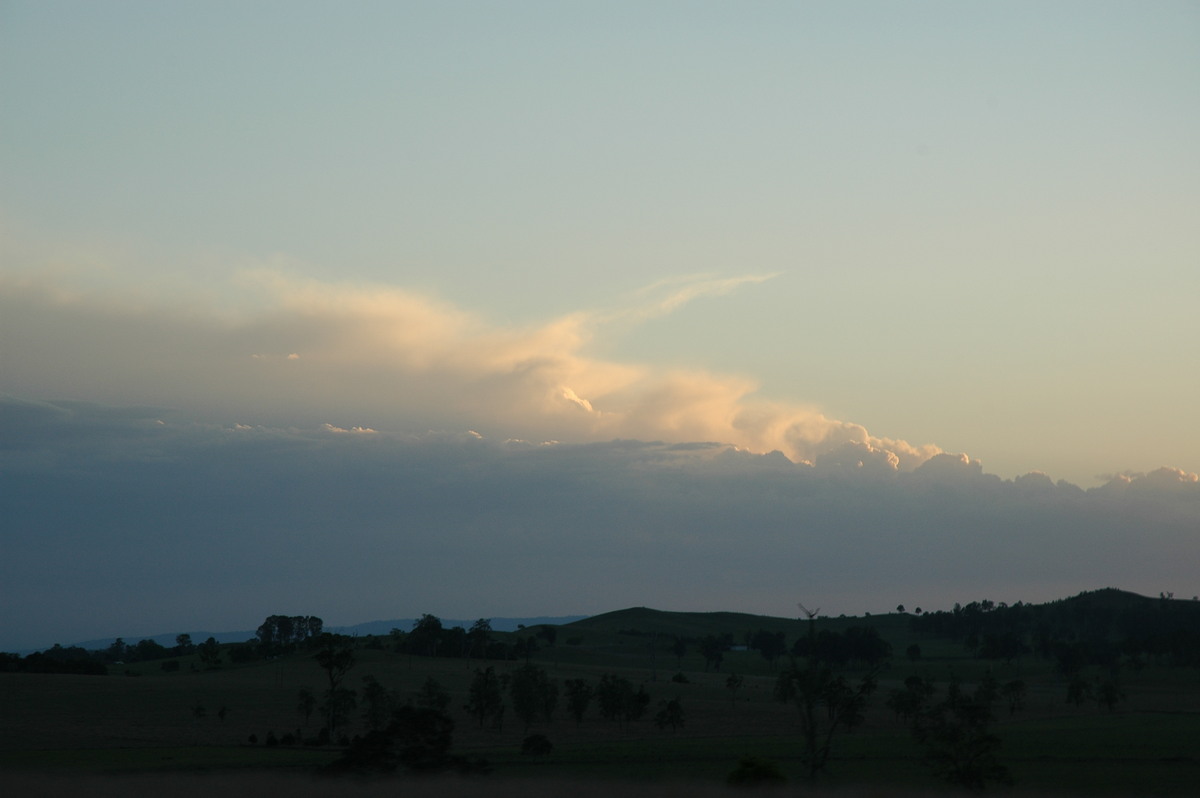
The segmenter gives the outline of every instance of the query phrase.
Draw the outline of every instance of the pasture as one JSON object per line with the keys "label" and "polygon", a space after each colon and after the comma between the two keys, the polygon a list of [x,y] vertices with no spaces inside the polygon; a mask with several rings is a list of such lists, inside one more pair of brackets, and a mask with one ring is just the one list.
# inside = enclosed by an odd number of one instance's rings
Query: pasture
{"label": "pasture", "polygon": [[[387,639],[360,639],[345,686],[361,689],[365,675],[406,698],[432,677],[449,692],[455,753],[488,760],[491,773],[454,784],[455,794],[559,794],[566,784],[579,797],[620,783],[625,794],[724,793],[726,778],[744,756],[773,760],[790,781],[784,790],[811,793],[801,765],[797,709],[773,696],[777,673],[787,660],[767,661],[756,651],[729,650],[715,671],[692,645],[680,660],[668,648],[673,635],[734,634],[777,627],[792,640],[805,632],[800,621],[719,614],[694,614],[628,610],[558,628],[556,640],[529,657],[561,685],[568,678],[595,682],[609,672],[644,687],[651,699],[645,716],[629,722],[603,720],[594,706],[579,724],[569,716],[561,696],[553,719],[525,726],[510,711],[502,724],[480,724],[463,709],[475,670],[490,666],[509,674],[524,662],[425,657],[392,651]],[[178,671],[166,673],[156,661],[112,668],[109,676],[0,673],[0,770],[6,783],[31,789],[19,794],[63,794],[50,784],[87,783],[86,795],[149,793],[186,773],[189,782],[228,793],[259,791],[265,780],[285,785],[292,796],[339,794],[328,780],[312,781],[314,771],[338,758],[341,747],[304,745],[321,723],[319,710],[306,718],[296,700],[301,687],[321,691],[326,674],[308,651],[206,670],[185,656]],[[1019,678],[1029,686],[1022,709],[998,709],[994,730],[1002,742],[999,757],[1012,771],[1017,795],[1192,795],[1200,777],[1200,676],[1195,669],[1148,666],[1120,674],[1124,697],[1111,711],[1093,701],[1075,705],[1066,700],[1065,683],[1048,662],[1028,655],[1007,663],[981,660],[950,641],[918,636],[909,630],[906,615],[862,619],[820,619],[825,629],[872,623],[894,651],[858,728],[836,737],[830,763],[816,787],[843,795],[929,795],[949,792],[929,771],[906,723],[885,706],[886,695],[916,673],[942,685],[952,677],[970,685],[990,671],[1000,682]],[[684,709],[684,725],[674,730],[654,724],[656,707],[677,698]],[[521,743],[529,733],[544,734],[554,745],[549,756],[522,755]],[[385,794],[378,783],[353,782],[335,788],[348,794]],[[267,746],[265,740],[293,734],[296,744]],[[923,651],[919,659],[908,660],[902,653],[915,642]],[[730,673],[743,677],[736,692],[727,687]],[[366,731],[357,712],[349,733]],[[411,795],[437,788],[410,783]]]}

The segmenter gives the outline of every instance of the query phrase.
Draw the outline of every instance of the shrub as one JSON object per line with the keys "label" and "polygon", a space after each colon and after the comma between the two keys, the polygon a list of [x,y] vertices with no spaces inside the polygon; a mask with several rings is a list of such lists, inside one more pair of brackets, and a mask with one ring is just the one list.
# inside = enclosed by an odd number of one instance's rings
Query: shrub
{"label": "shrub", "polygon": [[755,756],[742,757],[737,767],[727,776],[727,783],[734,786],[753,787],[776,786],[785,784],[787,780],[775,762]]}
{"label": "shrub", "polygon": [[539,756],[547,756],[553,752],[553,745],[544,734],[533,734],[526,737],[522,742],[521,751],[522,755]]}

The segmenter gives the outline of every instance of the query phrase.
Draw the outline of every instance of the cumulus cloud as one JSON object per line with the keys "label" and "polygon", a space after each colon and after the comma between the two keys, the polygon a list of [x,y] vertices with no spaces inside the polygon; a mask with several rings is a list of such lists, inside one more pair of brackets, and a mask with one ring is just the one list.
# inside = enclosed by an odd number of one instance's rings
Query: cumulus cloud
{"label": "cumulus cloud", "polygon": [[357,426],[391,430],[480,426],[494,436],[580,441],[631,438],[672,441],[712,440],[760,452],[777,451],[796,461],[811,462],[837,451],[862,451],[873,467],[911,470],[941,451],[936,447],[874,437],[861,425],[829,418],[813,407],[760,400],[755,382],[739,376],[618,361],[593,354],[612,326],[668,313],[700,297],[712,297],[770,279],[770,274],[717,279],[703,276],[654,285],[626,307],[584,310],[523,327],[504,327],[432,297],[393,287],[326,283],[259,268],[241,273],[230,289],[256,296],[256,304],[238,296],[227,301],[239,310],[182,305],[172,297],[158,307],[26,281],[0,281],[0,330],[6,369],[0,389],[33,397],[74,397],[178,407],[214,420],[234,418],[272,425],[330,423],[347,429]]}

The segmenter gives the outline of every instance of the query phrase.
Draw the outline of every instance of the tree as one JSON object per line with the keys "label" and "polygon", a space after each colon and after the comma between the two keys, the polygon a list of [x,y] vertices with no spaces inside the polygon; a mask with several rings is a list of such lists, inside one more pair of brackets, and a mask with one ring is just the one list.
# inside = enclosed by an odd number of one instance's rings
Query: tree
{"label": "tree", "polygon": [[349,723],[351,714],[357,706],[356,692],[350,689],[339,687],[327,692],[322,707],[328,723],[323,731],[332,742],[336,730]]}
{"label": "tree", "polygon": [[780,673],[775,692],[777,700],[787,703],[794,703],[799,711],[803,741],[801,758],[807,768],[810,780],[814,780],[827,765],[835,735],[842,730],[850,731],[864,720],[863,713],[867,700],[877,686],[873,671],[857,682],[851,681],[828,666],[814,663],[803,665],[794,663],[790,668]]}
{"label": "tree", "polygon": [[176,636],[176,642],[175,651],[176,655],[183,656],[191,653],[195,650],[195,645],[192,640],[190,634],[184,633]]}
{"label": "tree", "polygon": [[967,789],[982,790],[989,781],[1006,784],[1011,783],[1011,776],[1007,768],[996,757],[1001,741],[989,728],[994,719],[991,707],[994,691],[982,685],[971,695],[963,691],[957,681],[951,681],[945,699],[922,709],[914,718],[913,737],[926,748],[926,759],[934,771],[950,783]]}
{"label": "tree", "polygon": [[799,711],[802,740],[801,759],[807,767],[809,780],[814,780],[827,765],[835,735],[842,730],[850,731],[863,721],[866,702],[876,688],[875,667],[855,683],[840,671],[847,658],[847,647],[842,637],[826,630],[819,637],[815,630],[816,611],[809,612],[800,605],[810,621],[806,647],[807,659],[803,663],[793,660],[790,667],[780,673],[776,683],[775,698],[781,702],[794,703]]}
{"label": "tree", "polygon": [[596,689],[596,695],[602,716],[607,720],[616,720],[626,723],[639,719],[644,713],[650,699],[643,686],[635,691],[631,682],[614,674],[604,673],[601,678]]}
{"label": "tree", "polygon": [[486,763],[472,761],[450,754],[454,724],[451,718],[445,714],[429,708],[406,706],[398,707],[386,729],[370,731],[361,737],[357,737],[346,749],[341,757],[327,768],[327,773],[391,773],[402,767],[412,774],[429,774],[446,771],[477,772],[485,769]]}
{"label": "tree", "polygon": [[340,689],[340,685],[345,676],[355,666],[354,640],[350,636],[327,633],[322,633],[317,642],[319,647],[314,658],[321,667],[326,671],[328,682],[325,705],[327,716],[327,728],[331,738],[340,723],[354,706],[353,691]]}
{"label": "tree", "polygon": [[763,658],[773,665],[775,661],[787,651],[787,646],[783,632],[769,632],[765,630],[760,630],[751,637],[751,647],[759,651]]}
{"label": "tree", "polygon": [[273,615],[265,619],[256,632],[260,650],[264,656],[275,656],[295,648],[301,643],[318,638],[322,634],[323,620],[316,616],[295,616]]}
{"label": "tree", "polygon": [[1067,689],[1067,701],[1078,707],[1088,700],[1092,697],[1092,684],[1080,673],[1074,673],[1070,678]]}
{"label": "tree", "polygon": [[415,702],[416,706],[433,709],[439,712],[444,712],[449,706],[451,699],[450,695],[440,683],[429,676],[416,694]]}
{"label": "tree", "polygon": [[1096,698],[1099,705],[1107,709],[1110,713],[1114,711],[1115,705],[1125,697],[1124,693],[1113,679],[1106,679],[1098,683],[1096,689]]}
{"label": "tree", "polygon": [[301,688],[298,692],[298,696],[297,711],[305,718],[303,719],[306,726],[316,705],[316,697],[310,688]]}
{"label": "tree", "polygon": [[569,679],[564,682],[567,699],[568,711],[576,721],[577,725],[581,723],[595,691],[584,679]]}
{"label": "tree", "polygon": [[684,713],[680,699],[677,697],[668,701],[664,700],[660,701],[659,710],[655,717],[655,722],[658,728],[663,729],[670,725],[673,732],[679,727],[684,725]]}
{"label": "tree", "polygon": [[714,670],[719,670],[725,652],[731,647],[727,636],[720,637],[710,634],[701,640],[699,648],[705,659],[705,669],[712,665]]}
{"label": "tree", "polygon": [[735,673],[730,673],[725,682],[725,686],[730,696],[731,706],[736,700],[736,696],[741,687],[743,686],[744,680],[742,675]]}
{"label": "tree", "polygon": [[215,638],[210,636],[197,648],[198,654],[202,664],[209,669],[214,669],[220,667],[221,651],[220,647]]}
{"label": "tree", "polygon": [[682,670],[682,660],[687,651],[687,644],[683,637],[676,636],[673,641],[671,647],[671,652],[677,659],[677,669]]}
{"label": "tree", "polygon": [[886,706],[893,711],[898,719],[913,721],[935,691],[933,683],[917,675],[913,675],[906,678],[904,689],[896,689],[892,690],[886,702]]}
{"label": "tree", "polygon": [[534,664],[526,663],[513,672],[509,688],[513,709],[517,716],[524,724],[526,731],[534,721],[540,718],[547,722],[551,720],[553,712],[557,704],[558,692],[557,684],[548,678],[545,670]]}
{"label": "tree", "polygon": [[130,656],[137,661],[150,661],[164,658],[168,654],[167,649],[149,637],[141,640],[134,646],[129,649]]}
{"label": "tree", "polygon": [[1025,682],[1021,680],[1012,680],[1003,685],[1000,691],[1001,696],[1006,700],[1010,715],[1023,708],[1027,691]]}
{"label": "tree", "polygon": [[499,726],[503,717],[503,698],[500,680],[492,666],[482,670],[477,669],[468,691],[468,701],[464,707],[470,714],[478,719],[481,729],[487,719],[492,718]]}
{"label": "tree", "polygon": [[444,631],[441,620],[435,616],[427,613],[422,615],[420,619],[414,621],[414,627],[407,637],[407,642],[411,651],[427,656],[436,656],[439,644]]}
{"label": "tree", "polygon": [[470,643],[470,652],[477,655],[482,658],[487,656],[487,651],[492,631],[490,620],[481,618],[475,621],[470,628],[467,634],[468,639]]}
{"label": "tree", "polygon": [[384,728],[388,723],[393,711],[399,704],[394,693],[388,690],[371,675],[364,675],[362,695],[365,706],[363,719],[369,730],[378,730]]}

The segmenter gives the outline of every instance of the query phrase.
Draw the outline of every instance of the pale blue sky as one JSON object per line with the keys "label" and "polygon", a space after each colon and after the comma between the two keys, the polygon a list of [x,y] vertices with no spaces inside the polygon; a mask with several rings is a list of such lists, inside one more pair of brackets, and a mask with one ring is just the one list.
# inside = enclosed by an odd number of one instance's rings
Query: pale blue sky
{"label": "pale blue sky", "polygon": [[268,258],[299,276],[391,285],[432,295],[499,325],[539,323],[575,311],[617,306],[646,284],[681,275],[778,275],[773,281],[691,304],[668,317],[593,340],[592,351],[623,361],[695,367],[750,378],[771,399],[812,405],[882,436],[966,452],[1005,477],[1036,469],[1091,485],[1097,474],[1169,464],[1199,470],[1196,415],[1200,231],[1200,4],[1181,3],[133,3],[7,2],[0,6],[0,215],[11,244],[4,270],[46,270],[46,260],[75,260],[73,283],[209,283]]}
{"label": "pale blue sky", "polygon": [[[1112,474],[1170,467],[1188,491],[1200,460],[1200,2],[469,2],[0,2],[0,398],[8,397],[10,435],[23,403],[78,402],[186,423],[300,430],[363,427],[398,435],[477,431],[489,440],[718,442],[806,461],[913,472],[940,452],[967,454],[967,467],[1008,479],[1036,470],[1090,489]],[[50,442],[3,460],[0,468],[56,462]],[[495,614],[550,611],[511,604]]]}

